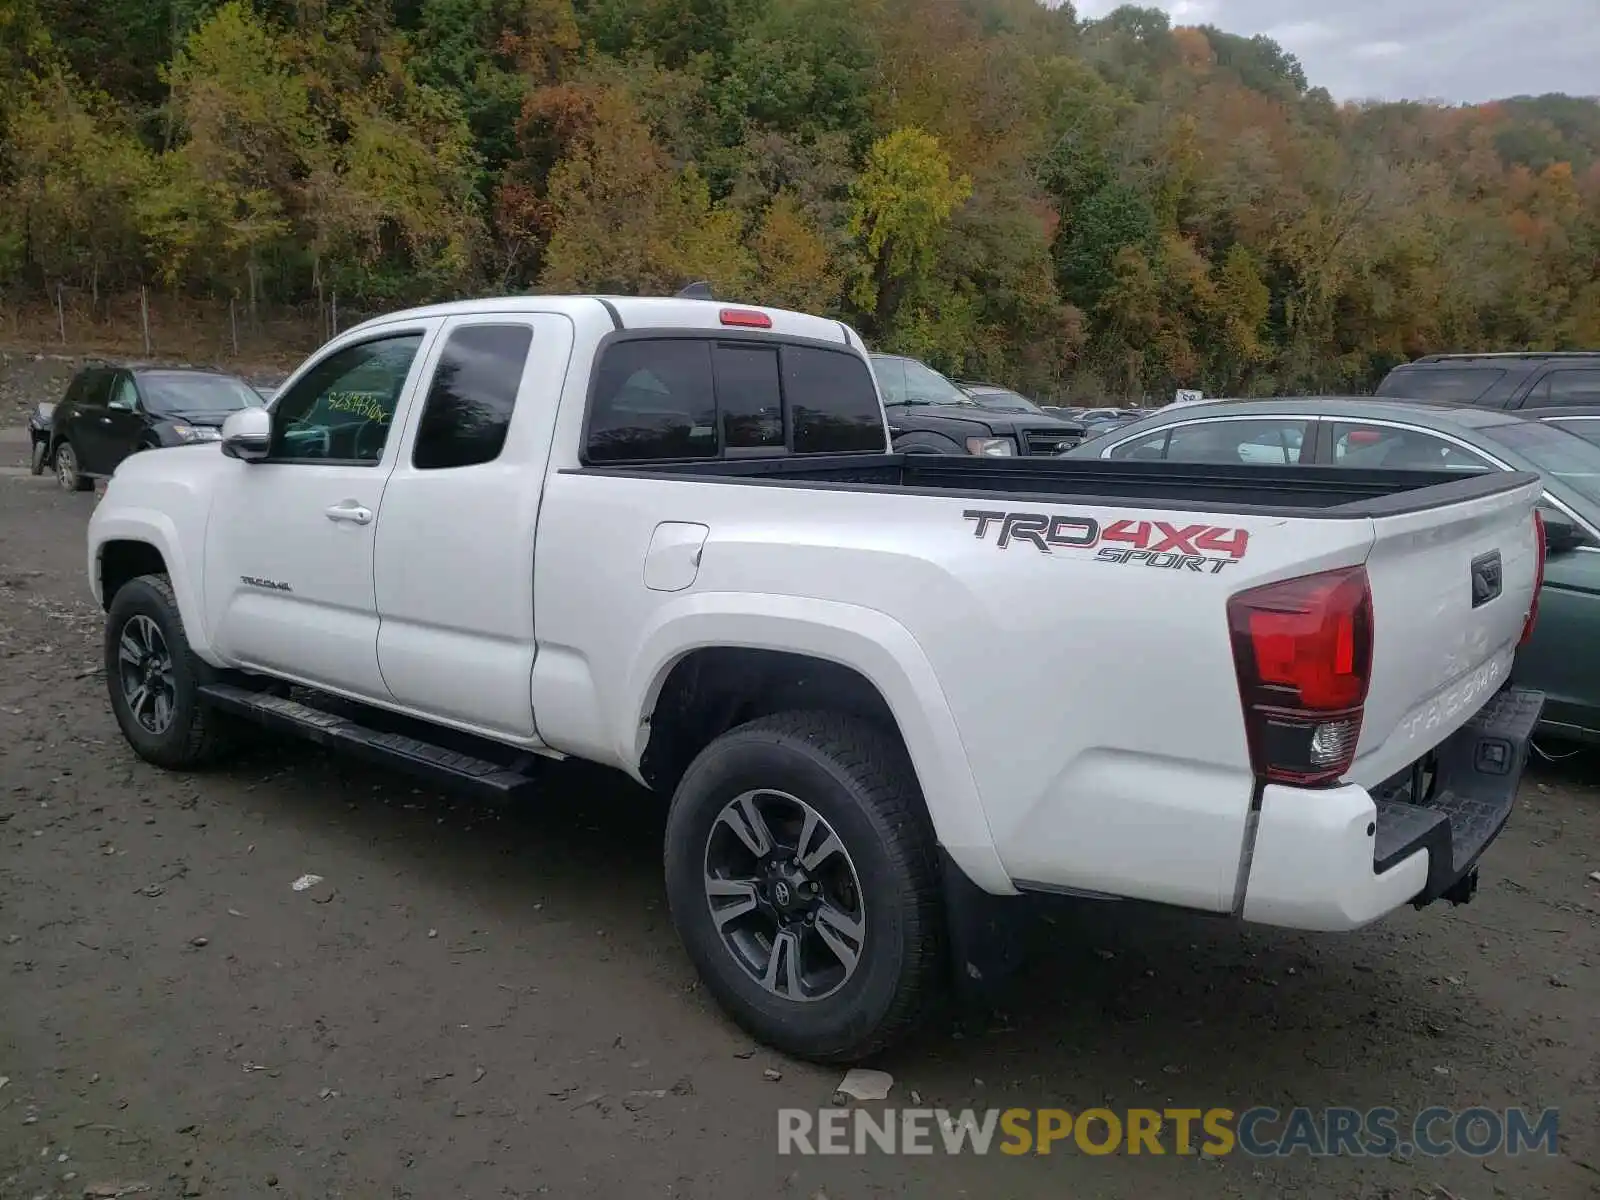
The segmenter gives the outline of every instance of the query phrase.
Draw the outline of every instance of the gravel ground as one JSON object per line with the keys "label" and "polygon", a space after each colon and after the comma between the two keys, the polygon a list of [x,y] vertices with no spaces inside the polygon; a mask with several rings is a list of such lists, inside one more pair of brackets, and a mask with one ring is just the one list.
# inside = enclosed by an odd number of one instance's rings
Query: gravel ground
{"label": "gravel ground", "polygon": [[[272,744],[217,772],[175,777],[135,760],[114,726],[98,671],[100,618],[83,584],[82,531],[93,500],[0,468],[0,1197],[80,1197],[145,1184],[136,1196],[505,1198],[543,1195],[848,1198],[878,1196],[1249,1198],[1580,1197],[1600,1195],[1600,859],[1600,797],[1587,756],[1530,775],[1512,825],[1490,853],[1475,903],[1404,913],[1354,936],[1293,935],[1180,912],[1088,904],[1049,913],[1038,958],[993,1013],[943,1022],[878,1065],[897,1078],[891,1103],[989,1107],[1392,1105],[1408,1116],[1429,1105],[1561,1107],[1561,1156],[1256,1160],[1055,1153],[1048,1157],[779,1157],[776,1109],[827,1105],[839,1073],[786,1061],[742,1037],[698,989],[666,917],[659,868],[662,805],[614,776],[582,767],[552,771],[547,802],[516,809],[472,807],[296,744]],[[311,872],[324,882],[299,892],[290,883]]]}

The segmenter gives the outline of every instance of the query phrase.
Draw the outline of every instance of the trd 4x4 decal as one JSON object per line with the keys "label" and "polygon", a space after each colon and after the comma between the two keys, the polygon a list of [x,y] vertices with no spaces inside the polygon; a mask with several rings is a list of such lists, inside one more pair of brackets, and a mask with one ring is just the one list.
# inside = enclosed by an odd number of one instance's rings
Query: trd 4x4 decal
{"label": "trd 4x4 decal", "polygon": [[1205,524],[1176,525],[1161,521],[1119,520],[1103,527],[1094,517],[1046,513],[966,510],[963,517],[974,523],[974,536],[984,540],[992,528],[998,528],[995,543],[1002,551],[1020,540],[1048,555],[1061,550],[1095,550],[1096,561],[1216,574],[1246,556],[1249,531]]}

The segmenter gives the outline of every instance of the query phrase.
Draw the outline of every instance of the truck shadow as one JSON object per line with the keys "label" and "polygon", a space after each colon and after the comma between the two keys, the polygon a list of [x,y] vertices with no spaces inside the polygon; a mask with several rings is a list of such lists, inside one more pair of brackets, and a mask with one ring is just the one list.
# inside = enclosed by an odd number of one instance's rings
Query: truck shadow
{"label": "truck shadow", "polygon": [[[1581,1041],[1580,1019],[1546,1019],[1540,1052],[1529,1053],[1528,998],[1509,993],[1548,969],[1534,958],[1559,959],[1565,939],[1518,932],[1541,902],[1526,886],[1490,873],[1474,906],[1403,912],[1353,935],[1317,935],[1244,926],[1228,918],[1115,902],[1051,900],[1034,908],[1028,964],[982,1007],[954,1010],[881,1062],[931,1105],[1229,1107],[1347,1104],[1425,1107],[1471,1091],[1464,1103],[1521,1104],[1536,1093],[1559,1101],[1561,1047]],[[293,744],[276,744],[216,780],[223,791],[244,774],[268,771],[271,806],[307,837],[342,837],[351,852],[380,856],[388,870],[452,892],[470,884],[470,902],[502,928],[559,920],[605,933],[603,947],[579,937],[564,949],[581,1003],[585,965],[602,952],[612,974],[635,963],[641,998],[652,981],[666,980],[677,993],[649,1004],[682,1004],[691,1023],[718,1045],[741,1037],[698,990],[669,921],[660,880],[665,802],[611,771],[580,764],[552,764],[542,801],[512,807],[457,800],[415,787],[409,779]],[[1524,853],[1512,829],[1505,858],[1516,863]]]}

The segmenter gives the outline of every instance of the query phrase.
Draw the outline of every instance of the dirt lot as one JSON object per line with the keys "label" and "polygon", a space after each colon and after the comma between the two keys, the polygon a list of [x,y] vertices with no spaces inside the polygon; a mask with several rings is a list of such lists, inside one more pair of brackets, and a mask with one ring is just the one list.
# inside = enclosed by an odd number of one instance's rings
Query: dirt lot
{"label": "dirt lot", "polygon": [[[1600,1195],[1600,883],[1600,762],[1580,757],[1529,778],[1518,815],[1489,857],[1474,905],[1406,913],[1356,936],[1296,936],[1183,913],[1088,905],[1052,913],[1039,959],[995,1013],[944,1023],[879,1065],[897,1077],[891,1103],[991,1107],[1392,1105],[1408,1116],[1429,1105],[1561,1107],[1562,1155],[1488,1159],[1093,1157],[1070,1148],[1042,1158],[778,1157],[776,1109],[826,1106],[839,1074],[783,1060],[743,1038],[699,991],[665,916],[659,866],[662,805],[612,776],[581,768],[553,772],[547,802],[516,811],[470,807],[297,745],[275,745],[216,773],[176,778],[137,762],[116,732],[98,671],[99,615],[86,595],[80,553],[91,496],[65,494],[8,466],[0,479],[0,1077],[0,1197],[77,1197],[99,1184],[148,1184],[147,1196],[505,1198],[547,1195],[734,1197],[1196,1197],[1578,1197]],[[290,883],[309,872],[326,882],[301,892]]]}

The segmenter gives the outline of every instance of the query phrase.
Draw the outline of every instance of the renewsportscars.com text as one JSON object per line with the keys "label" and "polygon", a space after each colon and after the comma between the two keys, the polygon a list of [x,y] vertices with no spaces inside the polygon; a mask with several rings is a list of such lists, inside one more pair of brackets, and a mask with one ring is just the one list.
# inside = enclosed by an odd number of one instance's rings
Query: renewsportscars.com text
{"label": "renewsportscars.com text", "polygon": [[1427,1108],[1408,1119],[1392,1108],[1251,1108],[1240,1111],[1226,1108],[1092,1109],[1024,1108],[952,1111],[938,1108],[778,1110],[778,1153],[810,1155],[1048,1154],[1060,1151],[1094,1155],[1125,1154],[1284,1157],[1295,1155],[1357,1157],[1558,1154],[1559,1109]]}

